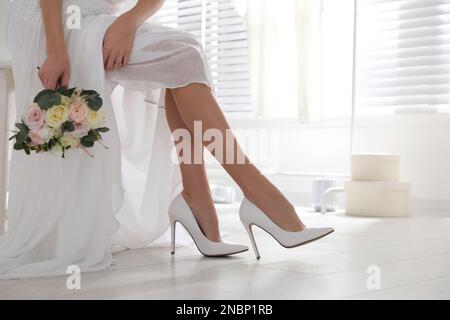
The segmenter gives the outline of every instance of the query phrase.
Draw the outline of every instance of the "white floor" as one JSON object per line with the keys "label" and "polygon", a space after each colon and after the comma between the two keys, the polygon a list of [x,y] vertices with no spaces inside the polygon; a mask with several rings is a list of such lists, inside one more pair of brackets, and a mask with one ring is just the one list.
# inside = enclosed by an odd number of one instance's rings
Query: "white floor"
{"label": "white floor", "polygon": [[[333,226],[337,230],[332,235],[314,243],[294,249],[284,249],[266,234],[258,230],[256,235],[262,257],[258,262],[251,251],[230,258],[206,258],[201,256],[193,246],[178,248],[174,256],[170,255],[168,248],[146,249],[116,253],[117,264],[108,271],[86,274],[82,274],[82,289],[73,291],[66,289],[66,277],[43,279],[0,281],[0,299],[244,299],[450,299],[450,216],[422,215],[399,219],[377,219],[348,217],[342,214],[329,214],[324,216],[309,212],[301,214],[307,224]],[[221,217],[222,229],[227,235],[225,240],[249,243],[244,230],[229,207]],[[366,272],[372,266],[379,268],[380,290],[368,285],[378,276],[372,276]]]}

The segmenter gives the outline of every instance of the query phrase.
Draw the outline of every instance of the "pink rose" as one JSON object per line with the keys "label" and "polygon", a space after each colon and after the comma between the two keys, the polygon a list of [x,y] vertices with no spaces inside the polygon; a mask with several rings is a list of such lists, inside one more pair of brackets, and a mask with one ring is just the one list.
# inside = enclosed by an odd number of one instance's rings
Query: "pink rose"
{"label": "pink rose", "polygon": [[31,140],[34,145],[41,145],[45,143],[44,139],[42,138],[40,133],[39,130],[36,130],[34,129],[29,132],[29,136]]}
{"label": "pink rose", "polygon": [[38,105],[34,104],[29,107],[24,116],[23,120],[25,124],[31,130],[37,130],[42,128],[44,124],[44,115],[42,111]]}
{"label": "pink rose", "polygon": [[31,140],[34,145],[41,145],[47,143],[48,143],[52,136],[52,134],[48,128],[43,128],[38,130],[36,129],[30,130],[29,135],[29,136]]}
{"label": "pink rose", "polygon": [[69,116],[72,121],[76,123],[80,123],[84,121],[86,119],[88,112],[89,111],[87,106],[84,102],[80,101],[78,102],[74,102],[70,105],[69,112]]}
{"label": "pink rose", "polygon": [[71,133],[73,137],[80,138],[86,135],[90,130],[91,129],[89,124],[85,121],[79,123],[75,123],[75,130]]}

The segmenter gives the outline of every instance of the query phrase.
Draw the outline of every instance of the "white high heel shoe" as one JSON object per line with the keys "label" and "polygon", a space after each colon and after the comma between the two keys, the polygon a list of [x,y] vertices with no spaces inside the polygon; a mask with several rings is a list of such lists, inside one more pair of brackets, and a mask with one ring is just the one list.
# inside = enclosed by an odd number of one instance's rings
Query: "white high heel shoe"
{"label": "white high heel shoe", "polygon": [[240,206],[240,218],[249,236],[257,259],[259,259],[260,255],[258,250],[256,244],[252,230],[252,226],[256,226],[262,229],[268,233],[279,242],[280,245],[286,248],[291,248],[306,244],[319,239],[333,232],[335,230],[329,227],[323,228],[306,228],[301,231],[296,232],[292,232],[284,230],[276,224],[261,210],[248,200],[245,197]]}
{"label": "white high heel shoe", "polygon": [[172,202],[169,208],[169,216],[171,231],[171,251],[173,255],[175,252],[175,228],[177,222],[181,224],[191,236],[199,251],[204,255],[210,257],[226,256],[248,251],[248,247],[244,245],[225,243],[227,242],[215,242],[210,240],[203,234],[190,208],[181,193],[172,201]]}

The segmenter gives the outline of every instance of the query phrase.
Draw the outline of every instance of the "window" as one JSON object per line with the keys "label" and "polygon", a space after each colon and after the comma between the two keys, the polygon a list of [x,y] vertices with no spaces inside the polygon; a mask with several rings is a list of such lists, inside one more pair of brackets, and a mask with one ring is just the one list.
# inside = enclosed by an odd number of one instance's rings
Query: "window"
{"label": "window", "polygon": [[197,36],[204,46],[213,77],[218,101],[224,111],[229,112],[247,112],[252,111],[250,92],[250,87],[247,44],[247,34],[245,24],[242,17],[235,10],[230,0],[166,0],[164,7],[154,16],[155,21],[167,26],[181,29]]}
{"label": "window", "polygon": [[384,113],[395,110],[433,110],[448,109],[449,105],[450,71],[450,0],[358,0],[357,45],[357,70],[356,105],[359,113]]}
{"label": "window", "polygon": [[320,119],[325,121],[330,119],[347,118],[351,116],[352,95],[353,59],[354,4],[354,0],[322,0],[322,6],[320,38],[321,42],[320,54],[320,96],[321,114],[318,116],[314,110],[310,111],[312,119]]}

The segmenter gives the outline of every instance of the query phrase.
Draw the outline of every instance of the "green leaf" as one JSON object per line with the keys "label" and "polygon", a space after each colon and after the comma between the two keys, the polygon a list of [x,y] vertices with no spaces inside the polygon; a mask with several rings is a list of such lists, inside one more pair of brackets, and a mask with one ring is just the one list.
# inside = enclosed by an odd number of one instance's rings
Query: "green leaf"
{"label": "green leaf", "polygon": [[62,124],[61,128],[63,132],[65,131],[69,132],[73,132],[75,130],[75,126],[73,122],[69,121],[66,121],[66,122]]}
{"label": "green leaf", "polygon": [[62,87],[58,89],[58,93],[59,92],[63,95],[67,97],[71,97],[75,91],[76,89],[77,88],[72,88]]}
{"label": "green leaf", "polygon": [[15,125],[20,131],[24,131],[28,133],[29,129],[24,123],[16,123]]}
{"label": "green leaf", "polygon": [[50,139],[48,143],[44,144],[42,147],[43,151],[50,151],[57,142],[54,138]]}
{"label": "green leaf", "polygon": [[90,130],[86,136],[84,137],[86,140],[94,142],[98,140],[98,133],[94,130]]}
{"label": "green leaf", "polygon": [[80,94],[80,96],[84,97],[85,96],[89,96],[99,94],[94,90],[82,90]]}
{"label": "green leaf", "polygon": [[23,144],[24,149],[27,155],[30,155],[31,151],[30,153],[30,149],[28,145],[27,144]]}
{"label": "green leaf", "polygon": [[94,111],[98,111],[103,105],[103,101],[101,97],[97,94],[96,95],[92,95],[86,98],[86,102],[89,108]]}
{"label": "green leaf", "polygon": [[101,133],[105,133],[110,131],[110,129],[106,127],[103,127],[95,129],[97,132]]}
{"label": "green leaf", "polygon": [[22,144],[26,142],[28,138],[28,134],[25,132],[22,131],[20,132],[16,135],[16,143],[18,143]]}
{"label": "green leaf", "polygon": [[85,147],[90,148],[94,146],[94,141],[92,141],[92,140],[87,137],[89,136],[86,136],[80,139],[81,146],[82,144]]}
{"label": "green leaf", "polygon": [[54,106],[62,104],[61,103],[61,93],[56,91],[52,91],[50,92],[45,94],[40,97],[37,101],[38,104],[42,109],[47,110]]}
{"label": "green leaf", "polygon": [[23,150],[24,148],[24,143],[17,143],[17,141],[14,145],[14,150]]}
{"label": "green leaf", "polygon": [[38,93],[34,99],[33,103],[38,103],[38,102],[43,96],[54,93],[56,91],[49,89],[45,89]]}

